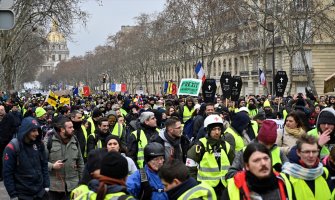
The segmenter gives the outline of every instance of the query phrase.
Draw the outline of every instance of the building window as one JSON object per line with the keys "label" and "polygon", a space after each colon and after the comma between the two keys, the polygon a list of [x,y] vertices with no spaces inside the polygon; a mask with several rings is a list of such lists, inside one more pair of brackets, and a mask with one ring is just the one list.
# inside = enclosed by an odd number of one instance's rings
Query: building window
{"label": "building window", "polygon": [[55,55],[52,55],[52,61],[55,61]]}
{"label": "building window", "polygon": [[216,61],[213,61],[213,73],[212,71],[213,76],[216,76],[217,72],[216,74]]}
{"label": "building window", "polygon": [[[302,57],[300,52],[296,52],[294,56],[293,57],[293,69],[292,71],[296,73],[303,73],[305,72],[305,68],[303,62]],[[309,66],[309,69],[312,69],[312,52],[310,50],[306,50],[308,51],[305,51],[305,54],[308,66]]]}
{"label": "building window", "polygon": [[227,69],[226,66],[226,59],[224,59],[223,62],[223,69],[224,67],[223,71],[225,71]]}
{"label": "building window", "polygon": [[62,59],[60,58],[62,58],[60,53],[58,56],[58,60],[61,61]]}
{"label": "building window", "polygon": [[253,57],[253,70],[256,71],[254,70],[258,71],[258,56],[256,55],[254,56]]}
{"label": "building window", "polygon": [[229,58],[228,63],[228,72],[231,72],[232,74],[232,63],[231,58]]}
{"label": "building window", "polygon": [[234,74],[236,75],[239,70],[238,69],[238,58],[235,58],[234,61],[234,67],[235,65],[234,70]]}

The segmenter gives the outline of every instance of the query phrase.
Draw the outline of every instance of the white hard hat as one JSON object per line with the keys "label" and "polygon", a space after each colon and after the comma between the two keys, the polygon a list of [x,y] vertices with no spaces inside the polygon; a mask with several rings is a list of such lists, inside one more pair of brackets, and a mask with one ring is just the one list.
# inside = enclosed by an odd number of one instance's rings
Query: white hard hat
{"label": "white hard hat", "polygon": [[241,107],[240,109],[239,107],[239,112],[243,111],[249,113],[249,109],[246,107]]}
{"label": "white hard hat", "polygon": [[208,118],[207,116],[204,122],[204,127],[206,128],[209,126],[207,125],[216,124],[222,124],[223,126],[223,121],[221,117],[220,116],[216,114],[211,114],[213,115],[209,115]]}

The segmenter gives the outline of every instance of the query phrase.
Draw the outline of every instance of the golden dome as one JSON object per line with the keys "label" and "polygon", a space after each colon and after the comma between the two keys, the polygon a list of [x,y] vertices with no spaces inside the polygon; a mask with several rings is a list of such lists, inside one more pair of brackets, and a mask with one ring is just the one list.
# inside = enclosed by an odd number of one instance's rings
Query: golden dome
{"label": "golden dome", "polygon": [[64,38],[63,34],[61,34],[58,30],[58,25],[56,21],[54,20],[53,20],[51,29],[47,36],[48,41],[51,43],[61,43],[66,42],[65,38]]}

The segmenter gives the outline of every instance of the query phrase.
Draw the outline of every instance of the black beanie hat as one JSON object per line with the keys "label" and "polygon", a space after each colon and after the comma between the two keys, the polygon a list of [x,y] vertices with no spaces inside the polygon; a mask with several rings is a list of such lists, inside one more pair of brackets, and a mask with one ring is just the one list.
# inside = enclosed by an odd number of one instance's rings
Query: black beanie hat
{"label": "black beanie hat", "polygon": [[128,163],[125,157],[123,157],[120,153],[116,152],[109,152],[103,159],[101,163],[101,165],[100,174],[104,176],[111,177],[109,178],[121,179],[127,176],[128,174]]}
{"label": "black beanie hat", "polygon": [[322,110],[320,114],[319,115],[317,122],[318,124],[316,125],[325,124],[331,124],[335,125],[335,116],[331,111],[327,111],[330,109],[328,108],[323,110]]}
{"label": "black beanie hat", "polygon": [[102,111],[101,113],[100,109],[96,108],[92,111],[92,118],[94,118],[102,116]]}
{"label": "black beanie hat", "polygon": [[86,166],[89,173],[91,173],[95,171],[96,170],[101,168],[101,162],[102,160],[107,154],[108,153],[106,149],[93,149],[88,155],[87,162]]}

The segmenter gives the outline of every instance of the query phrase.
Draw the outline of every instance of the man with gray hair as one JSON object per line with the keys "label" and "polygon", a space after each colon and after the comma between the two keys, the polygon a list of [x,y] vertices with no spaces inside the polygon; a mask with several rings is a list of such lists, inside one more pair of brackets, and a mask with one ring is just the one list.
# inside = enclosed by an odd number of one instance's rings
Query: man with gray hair
{"label": "man with gray hair", "polygon": [[134,160],[134,161],[137,165],[138,168],[143,168],[144,157],[144,153],[143,150],[146,145],[150,142],[151,142],[155,135],[159,134],[159,129],[155,128],[157,127],[157,121],[153,112],[147,111],[143,112],[142,112],[139,118],[140,124],[139,128],[131,133],[128,140],[128,151],[127,155]]}

